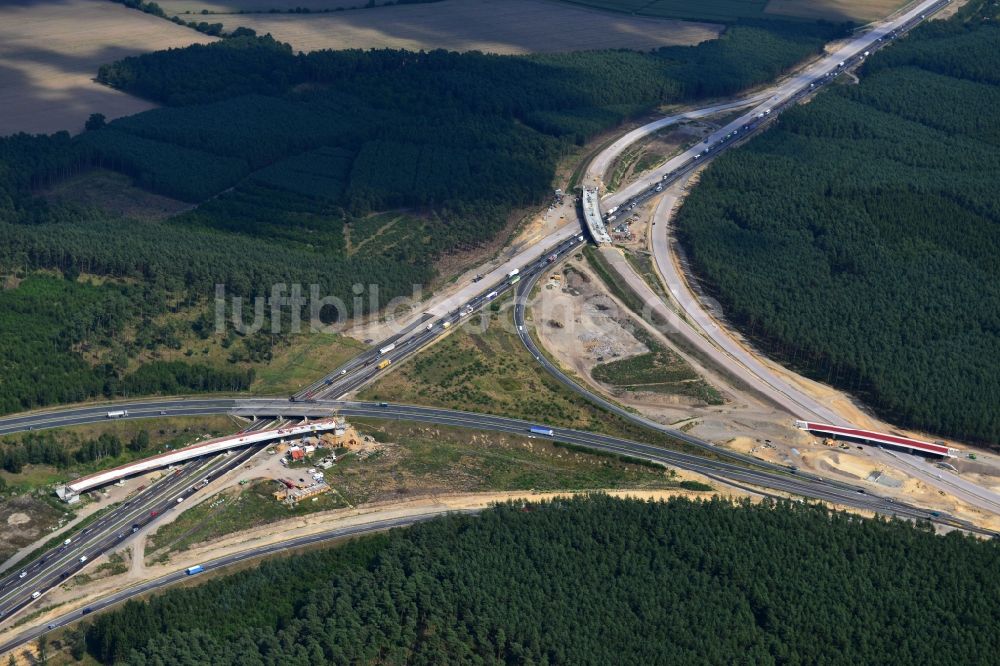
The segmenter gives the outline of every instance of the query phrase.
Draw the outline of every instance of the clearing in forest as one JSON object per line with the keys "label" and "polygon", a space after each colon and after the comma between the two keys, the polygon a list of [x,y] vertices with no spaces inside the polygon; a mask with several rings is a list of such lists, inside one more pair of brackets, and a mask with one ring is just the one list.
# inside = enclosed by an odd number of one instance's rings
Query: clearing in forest
{"label": "clearing in forest", "polygon": [[48,133],[64,130],[79,132],[90,113],[102,113],[110,119],[153,108],[152,103],[93,82],[100,65],[134,54],[210,41],[215,39],[159,18],[107,1],[66,0],[61,2],[0,3],[0,110],[0,136],[19,132]]}
{"label": "clearing in forest", "polygon": [[217,17],[228,31],[240,26],[251,28],[261,34],[270,33],[278,40],[290,43],[296,50],[392,48],[423,50],[441,49],[513,54],[623,48],[642,50],[671,45],[695,44],[718,37],[722,27],[712,24],[612,15],[545,0],[446,0],[436,3],[392,6],[321,14],[249,14]]}

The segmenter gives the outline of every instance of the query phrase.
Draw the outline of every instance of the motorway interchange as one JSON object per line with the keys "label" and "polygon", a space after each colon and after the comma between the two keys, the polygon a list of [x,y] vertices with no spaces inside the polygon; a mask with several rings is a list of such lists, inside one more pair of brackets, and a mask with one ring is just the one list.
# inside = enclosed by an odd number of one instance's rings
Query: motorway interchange
{"label": "motorway interchange", "polygon": [[193,462],[168,474],[134,498],[115,507],[29,563],[12,569],[0,581],[0,618],[7,618],[41,597],[48,591],[84,568],[88,563],[102,554],[117,548],[132,535],[175,507],[196,491],[195,485],[205,479],[211,479],[239,466],[257,452],[256,448]]}
{"label": "motorway interchange", "polygon": [[[541,255],[486,287],[444,316],[421,315],[397,334],[381,342],[285,401],[274,398],[158,400],[56,410],[0,419],[0,434],[102,421],[110,408],[128,410],[128,418],[230,413],[257,418],[255,429],[275,418],[313,418],[327,416],[335,409],[345,416],[409,420],[525,435],[533,424],[515,419],[433,408],[338,400],[373,380],[388,367],[415,354],[509,291],[515,291],[515,321],[520,339],[536,360],[565,386],[610,411],[648,428],[653,428],[710,453],[714,457],[702,457],[599,434],[552,427],[550,439],[639,458],[702,474],[723,484],[766,495],[767,489],[897,516],[927,520],[977,533],[990,534],[967,522],[874,495],[853,485],[807,474],[737,454],[636,415],[587,391],[546,359],[524,328],[525,301],[535,283],[551,264],[566,257],[586,240],[583,235],[552,237]],[[11,569],[0,581],[0,621],[5,621],[102,554],[117,548],[133,535],[198,491],[199,480],[215,478],[238,467],[261,449],[257,447],[226,455],[192,461],[107,513],[27,564]],[[780,93],[766,100],[767,109],[756,108],[710,137],[707,144],[693,148],[669,162],[652,183],[638,183],[616,195],[617,208],[628,209],[654,196],[708,159],[764,128],[782,110],[806,96],[875,48],[947,5],[949,0],[923,3],[901,17],[851,41],[849,54],[839,51],[831,57],[841,59],[827,72],[816,72],[816,64],[782,85]],[[181,571],[128,594],[124,593],[58,619],[53,626],[62,626],[90,610],[105,607],[137,592],[172,583],[184,576]],[[9,649],[45,630],[36,626],[0,648]],[[265,552],[248,551],[233,558],[255,557]],[[208,563],[207,568],[222,566],[228,562]],[[829,56],[818,63],[829,68]]]}

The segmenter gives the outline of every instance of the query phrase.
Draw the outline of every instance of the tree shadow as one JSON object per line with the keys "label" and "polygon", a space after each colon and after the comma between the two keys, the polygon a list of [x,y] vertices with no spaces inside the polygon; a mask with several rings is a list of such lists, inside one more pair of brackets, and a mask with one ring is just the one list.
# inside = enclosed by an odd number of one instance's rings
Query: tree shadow
{"label": "tree shadow", "polygon": [[111,2],[94,0],[11,0],[0,3],[0,109],[0,136],[21,131],[32,133],[66,130],[79,132],[90,113],[102,113],[111,118],[152,108],[152,104],[98,84],[94,80],[100,65],[143,52],[210,40],[197,32]]}

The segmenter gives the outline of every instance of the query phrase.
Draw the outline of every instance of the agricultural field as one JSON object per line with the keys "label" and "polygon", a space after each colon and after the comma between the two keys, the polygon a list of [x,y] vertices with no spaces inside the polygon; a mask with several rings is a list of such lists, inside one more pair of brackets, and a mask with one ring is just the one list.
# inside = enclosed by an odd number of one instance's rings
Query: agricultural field
{"label": "agricultural field", "polygon": [[[158,3],[168,16],[177,15],[186,18],[185,14],[234,14],[256,12],[290,12],[300,9],[319,12],[358,8],[362,8],[368,5],[368,0],[162,0]],[[374,0],[375,5],[395,4],[395,0]]]}
{"label": "agricultural field", "polygon": [[908,3],[902,0],[770,0],[765,7],[764,13],[777,15],[811,19],[844,20],[853,20],[860,23],[866,23],[887,16]]}
{"label": "agricultural field", "polygon": [[110,119],[153,108],[153,103],[98,84],[92,80],[100,65],[130,55],[214,40],[210,37],[153,16],[107,1],[67,0],[60,2],[0,2],[0,109],[0,136],[22,131],[31,133],[64,131],[79,132],[90,113],[101,112]]}
{"label": "agricultural field", "polygon": [[564,0],[574,4],[644,16],[692,20],[731,22],[741,19],[780,18],[824,19],[834,21],[850,20],[863,23],[888,15],[904,4],[901,0]]}
{"label": "agricultural field", "polygon": [[282,14],[223,16],[212,20],[221,20],[228,31],[243,26],[256,30],[259,34],[270,33],[278,40],[288,42],[297,50],[308,52],[322,49],[375,48],[399,48],[417,51],[439,49],[514,54],[619,48],[645,50],[663,46],[693,44],[716,38],[722,27],[706,23],[670,21],[648,18],[615,16],[543,0],[445,0],[437,3],[384,7],[331,14]]}

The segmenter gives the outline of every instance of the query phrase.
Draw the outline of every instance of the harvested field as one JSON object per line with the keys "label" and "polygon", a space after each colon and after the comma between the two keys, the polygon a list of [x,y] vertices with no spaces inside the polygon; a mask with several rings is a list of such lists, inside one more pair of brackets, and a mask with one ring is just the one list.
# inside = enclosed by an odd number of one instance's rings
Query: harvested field
{"label": "harvested field", "polygon": [[436,3],[385,7],[325,14],[262,14],[219,17],[228,31],[243,26],[267,33],[301,51],[356,48],[401,48],[413,50],[446,49],[460,51],[476,50],[504,54],[517,54],[617,48],[650,49],[666,45],[694,44],[717,37],[722,28],[712,24],[620,16],[545,0],[446,0]]}
{"label": "harvested field", "polygon": [[[366,0],[162,0],[159,4],[168,16],[179,15],[186,19],[185,14],[200,14],[204,11],[221,14],[248,12],[268,12],[272,11],[287,12],[300,8],[312,11],[328,11],[343,9],[363,8],[368,4]],[[375,5],[394,4],[396,0],[375,0]]]}
{"label": "harvested field", "polygon": [[824,19],[837,21],[850,20],[864,23],[887,16],[907,3],[906,0],[819,0],[770,0],[764,10],[766,14],[772,14],[812,19]]}
{"label": "harvested field", "polygon": [[730,22],[747,18],[788,17],[811,19],[826,19],[836,21],[852,20],[863,23],[886,16],[905,4],[905,0],[563,0],[570,3],[614,11],[645,16],[693,20]]}
{"label": "harvested field", "polygon": [[100,112],[110,119],[152,108],[151,103],[99,85],[92,80],[100,65],[134,54],[212,40],[212,38],[153,16],[111,2],[92,0],[17,0],[0,3],[0,124],[0,136],[18,132],[47,133],[63,130],[79,132],[90,113]]}

